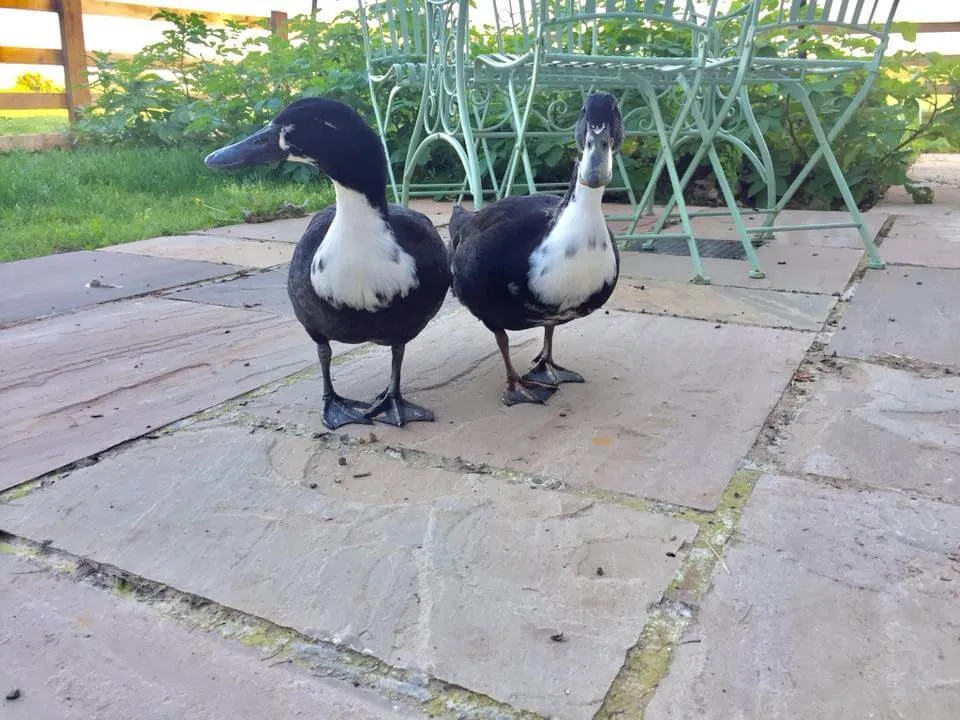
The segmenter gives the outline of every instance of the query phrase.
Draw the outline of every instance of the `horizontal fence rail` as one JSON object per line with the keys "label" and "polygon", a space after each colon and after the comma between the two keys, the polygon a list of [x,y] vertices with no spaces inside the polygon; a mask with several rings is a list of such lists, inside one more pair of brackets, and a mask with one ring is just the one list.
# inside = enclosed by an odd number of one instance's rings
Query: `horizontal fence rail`
{"label": "horizontal fence rail", "polygon": [[[167,7],[150,6],[102,0],[0,0],[0,9],[6,9],[55,13],[59,18],[61,49],[52,49],[0,46],[0,64],[51,65],[64,67],[65,91],[56,93],[0,92],[0,110],[67,109],[71,123],[75,120],[78,108],[91,103],[88,82],[88,69],[93,63],[93,54],[86,52],[82,21],[84,15],[119,17],[141,20],[152,20],[156,13],[164,11],[185,17],[197,13],[208,25],[221,25],[235,23],[249,27],[261,26],[268,19],[271,32],[286,38],[287,13],[274,11],[268,16],[245,15]],[[44,140],[42,136],[25,136],[24,147],[57,146],[59,140]],[[110,59],[130,59],[134,55],[126,53],[109,53]],[[4,141],[0,146],[0,150],[9,149],[10,141]]]}

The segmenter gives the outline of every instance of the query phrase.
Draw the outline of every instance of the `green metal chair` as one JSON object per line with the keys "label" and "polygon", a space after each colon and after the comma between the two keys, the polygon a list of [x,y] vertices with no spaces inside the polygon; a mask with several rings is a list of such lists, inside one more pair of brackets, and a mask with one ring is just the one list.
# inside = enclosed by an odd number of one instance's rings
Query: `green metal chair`
{"label": "green metal chair", "polygon": [[[461,199],[469,192],[477,208],[482,205],[485,196],[502,196],[498,167],[504,164],[504,151],[496,145],[516,137],[515,117],[509,101],[511,66],[528,62],[533,55],[534,0],[492,0],[486,10],[492,13],[495,32],[486,36],[495,38],[493,46],[479,46],[471,53],[471,39],[479,43],[481,36],[470,32],[470,0],[388,0],[378,3],[359,2],[367,65],[375,118],[388,156],[396,163],[399,149],[388,147],[399,129],[391,125],[397,94],[406,87],[416,93],[417,113],[403,160],[403,176],[398,184],[391,168],[390,179],[397,202],[407,204],[412,196],[453,195]],[[450,147],[463,169],[463,179],[449,182],[414,182],[419,163],[438,145]],[[490,56],[503,66],[496,71],[476,74],[471,54]]]}
{"label": "green metal chair", "polygon": [[[759,169],[767,187],[767,204],[762,225],[747,230],[763,239],[778,231],[849,228],[856,227],[868,256],[868,267],[881,269],[884,265],[848,185],[831,145],[867,96],[879,71],[888,43],[890,32],[900,0],[760,0],[752,3],[749,40],[742,51],[747,60],[747,73],[739,93],[741,106],[759,152]],[[773,84],[801,105],[819,146],[778,199],[772,158],[751,110],[747,93],[749,86]],[[847,222],[783,225],[775,225],[777,216],[788,204],[816,166],[825,160],[851,219]],[[860,77],[860,86],[827,131],[811,100],[809,77]],[[874,48],[863,57],[819,59],[816,55],[817,43],[830,43],[830,36],[839,33],[861,35],[875,40]]]}
{"label": "green metal chair", "polygon": [[[744,101],[746,94],[745,76],[748,60],[747,47],[751,37],[750,28],[753,21],[753,2],[748,2],[726,13],[709,15],[698,13],[701,22],[709,23],[712,31],[707,36],[708,43],[700,95],[695,98],[687,124],[675,126],[671,135],[673,153],[677,153],[682,145],[692,143],[699,145],[679,182],[685,191],[712,146],[725,142],[736,146],[761,174],[770,162],[769,153],[749,103]],[[653,214],[653,191],[665,168],[662,149],[656,160],[650,181],[640,202],[641,214]],[[647,234],[642,248],[651,250],[676,207],[676,198],[672,197],[660,214],[651,232]],[[739,215],[739,206],[735,204],[722,210],[688,210],[689,218]],[[741,137],[737,129],[746,122],[748,132],[758,147],[756,153]],[[776,203],[774,185],[767,188],[769,207]],[[678,82],[689,92],[689,84],[682,76]],[[635,216],[629,232],[635,229],[640,216]],[[717,178],[722,185],[726,178]],[[742,241],[746,231],[739,233]],[[756,278],[763,274],[750,273]],[[725,193],[724,201],[731,197]]]}
{"label": "green metal chair", "polygon": [[[714,137],[722,121],[718,119],[708,125],[699,107],[719,77],[728,84],[730,74],[707,72],[744,62],[742,56],[712,57],[710,51],[721,44],[716,37],[717,0],[710,2],[705,14],[697,13],[693,1],[653,0],[541,0],[536,32],[537,41],[534,56],[518,66],[517,84],[526,84],[526,96],[517,100],[517,136],[505,180],[509,192],[519,165],[523,164],[529,190],[535,191],[527,147],[529,139],[569,132],[576,117],[571,117],[569,127],[551,119],[549,102],[544,111],[541,96],[583,91],[594,87],[619,93],[628,135],[653,135],[660,143],[659,167],[668,173],[682,232],[630,233],[617,237],[628,245],[633,241],[667,237],[686,239],[697,282],[708,282],[683,196],[674,150],[683,135],[695,134],[713,165],[738,230],[752,276],[764,276],[714,147]],[[633,211],[629,219],[635,224],[652,195],[652,180],[639,204],[631,194]],[[727,108],[715,111],[720,119],[736,99],[739,88],[733,87],[726,99]],[[541,129],[531,128],[531,118],[536,118]],[[611,46],[608,38],[620,38]]]}
{"label": "green metal chair", "polygon": [[395,202],[400,202],[401,193],[396,180],[394,167],[399,149],[388,146],[388,139],[394,130],[396,105],[401,91],[406,90],[411,103],[419,103],[426,74],[427,48],[427,35],[424,3],[420,0],[386,0],[382,2],[369,2],[358,0],[358,14],[363,36],[367,77],[372,106],[378,130],[388,162],[389,179]]}
{"label": "green metal chair", "polygon": [[[402,203],[418,192],[411,180],[420,157],[439,142],[453,149],[464,170],[464,181],[458,185],[431,186],[434,191],[452,192],[461,199],[468,190],[476,207],[481,207],[486,195],[502,196],[502,183],[497,169],[504,152],[497,148],[497,141],[510,140],[517,135],[516,117],[510,97],[514,90],[515,69],[528,63],[534,55],[533,39],[529,29],[533,20],[531,0],[491,0],[487,8],[494,22],[493,47],[477,46],[475,54],[471,49],[471,41],[480,42],[480,36],[470,31],[470,0],[420,0],[425,4],[428,41],[427,67],[420,111],[408,152],[401,191]],[[478,65],[471,61],[474,54],[497,59],[491,66]]]}

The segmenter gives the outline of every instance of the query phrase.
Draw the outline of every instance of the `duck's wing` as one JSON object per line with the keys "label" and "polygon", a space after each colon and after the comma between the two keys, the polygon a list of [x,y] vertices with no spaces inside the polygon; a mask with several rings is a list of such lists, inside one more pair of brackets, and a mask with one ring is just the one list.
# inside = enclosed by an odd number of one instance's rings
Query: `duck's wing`
{"label": "duck's wing", "polygon": [[424,244],[430,246],[442,241],[435,227],[429,218],[424,214],[412,209],[397,205],[389,205],[389,223],[401,245],[405,242],[414,245]]}
{"label": "duck's wing", "polygon": [[420,212],[392,204],[389,208],[389,222],[395,238],[400,247],[414,258],[421,283],[449,283],[449,266],[446,247],[436,228],[428,217]]}
{"label": "duck's wing", "polygon": [[525,196],[509,196],[485,206],[475,214],[470,224],[471,229],[481,234],[492,228],[520,220],[525,224],[529,223],[538,224],[551,222],[563,200],[558,196],[542,194]]}
{"label": "duck's wing", "polygon": [[457,274],[461,281],[473,282],[483,278],[483,282],[505,288],[511,283],[523,283],[529,268],[529,255],[546,235],[553,224],[557,209],[562,202],[561,198],[548,195],[510,196],[485,206],[465,222],[459,229],[456,252],[451,254],[451,263],[454,276],[454,291],[459,295]]}

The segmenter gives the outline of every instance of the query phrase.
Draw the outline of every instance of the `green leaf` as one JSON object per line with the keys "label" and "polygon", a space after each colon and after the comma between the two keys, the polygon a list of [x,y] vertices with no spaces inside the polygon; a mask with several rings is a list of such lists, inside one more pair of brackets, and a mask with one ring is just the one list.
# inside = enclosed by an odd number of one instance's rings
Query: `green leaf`
{"label": "green leaf", "polygon": [[915,43],[917,36],[917,24],[911,22],[901,21],[893,23],[893,32],[896,32],[900,34],[906,42]]}

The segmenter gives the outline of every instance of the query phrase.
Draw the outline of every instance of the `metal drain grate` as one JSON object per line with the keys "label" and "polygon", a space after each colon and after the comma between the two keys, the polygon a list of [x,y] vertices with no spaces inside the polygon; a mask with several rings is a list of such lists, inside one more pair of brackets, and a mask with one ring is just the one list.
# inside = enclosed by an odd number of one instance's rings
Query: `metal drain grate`
{"label": "metal drain grate", "polygon": [[[746,255],[742,244],[736,240],[697,238],[696,243],[701,257],[741,260],[745,259]],[[687,240],[682,238],[665,238],[657,239],[652,253],[670,255],[689,256]]]}

